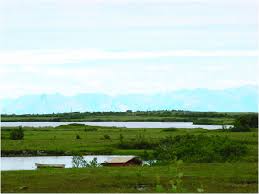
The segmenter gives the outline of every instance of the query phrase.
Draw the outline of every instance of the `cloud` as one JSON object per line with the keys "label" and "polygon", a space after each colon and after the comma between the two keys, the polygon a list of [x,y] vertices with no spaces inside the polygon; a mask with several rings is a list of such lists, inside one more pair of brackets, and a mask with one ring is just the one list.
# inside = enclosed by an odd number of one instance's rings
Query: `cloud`
{"label": "cloud", "polygon": [[258,29],[256,23],[258,22],[257,15],[258,8],[255,0],[143,0],[108,0],[87,1],[81,0],[70,1],[42,0],[38,1],[30,0],[23,1],[9,0],[0,1],[0,67],[1,97],[8,96],[17,96],[34,93],[54,93],[59,92],[66,95],[71,95],[84,92],[119,93],[151,93],[186,88],[224,88],[240,86],[246,84],[254,84],[256,77],[255,59],[259,54],[257,40]]}
{"label": "cloud", "polygon": [[240,51],[207,51],[185,50],[161,51],[106,51],[94,49],[78,49],[76,50],[42,50],[8,51],[4,51],[0,52],[0,65],[25,64],[29,65],[31,64],[35,65],[48,64],[55,64],[78,63],[87,60],[119,60],[142,59],[148,59],[166,57],[234,57],[255,57],[259,55],[259,51],[255,50],[247,51],[248,50]]}
{"label": "cloud", "polygon": [[52,0],[42,1],[28,0],[24,1],[10,0],[0,1],[0,50],[11,49],[40,49],[87,48],[97,48],[101,50],[109,49],[114,50],[130,50],[139,49],[143,50],[152,49],[164,50],[177,49],[207,49],[211,50],[216,49],[220,50],[225,49],[253,49],[259,47],[256,44],[258,31],[257,24],[258,21],[256,1],[242,0],[171,0],[127,0],[123,1],[117,0],[102,0],[94,1],[74,0],[60,1]]}

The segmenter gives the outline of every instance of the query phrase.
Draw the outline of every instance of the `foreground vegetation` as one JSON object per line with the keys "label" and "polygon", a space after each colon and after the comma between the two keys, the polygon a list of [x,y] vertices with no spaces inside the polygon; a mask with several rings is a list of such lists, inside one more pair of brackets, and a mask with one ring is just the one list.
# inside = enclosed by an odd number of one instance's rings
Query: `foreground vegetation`
{"label": "foreground vegetation", "polygon": [[[105,193],[110,192],[173,192],[172,182],[177,179],[177,171],[176,167],[173,163],[172,165],[147,167],[110,167],[63,169],[45,169],[30,171],[8,171],[2,172],[2,192],[71,192],[101,192]],[[197,163],[184,163],[180,169],[183,175],[181,179],[181,192],[229,192],[252,192],[256,193],[258,189],[257,178],[257,163],[205,163],[201,164]]]}

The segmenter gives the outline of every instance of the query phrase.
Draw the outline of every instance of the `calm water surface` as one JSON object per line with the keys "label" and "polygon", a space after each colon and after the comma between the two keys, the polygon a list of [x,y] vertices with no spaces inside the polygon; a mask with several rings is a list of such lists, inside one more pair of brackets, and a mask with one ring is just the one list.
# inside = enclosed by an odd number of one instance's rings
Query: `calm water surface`
{"label": "calm water surface", "polygon": [[[31,170],[36,169],[35,163],[48,164],[65,164],[65,168],[71,168],[72,166],[72,156],[37,156],[33,157],[1,157],[1,170],[3,171],[16,170]],[[96,156],[97,160],[98,165],[99,164],[111,159],[114,157],[117,157],[117,155],[93,155],[91,156],[84,156],[84,158],[87,162],[92,161]],[[129,157],[127,156],[119,156],[122,157]]]}
{"label": "calm water surface", "polygon": [[[9,126],[9,127],[14,126],[18,126],[39,127],[55,127],[61,125],[65,125],[73,123],[77,123],[82,124],[93,126],[99,126],[116,127],[137,128],[201,128],[211,130],[218,129],[222,129],[222,125],[196,125],[191,122],[1,122],[1,126]],[[226,127],[230,127],[232,125],[226,125]]]}

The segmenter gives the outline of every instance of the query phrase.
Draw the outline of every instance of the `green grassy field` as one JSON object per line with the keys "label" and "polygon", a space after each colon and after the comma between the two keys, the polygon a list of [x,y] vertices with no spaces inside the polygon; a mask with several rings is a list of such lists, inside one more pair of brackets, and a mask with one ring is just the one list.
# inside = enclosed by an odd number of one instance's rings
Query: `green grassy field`
{"label": "green grassy field", "polygon": [[[45,169],[30,171],[16,171],[2,172],[2,192],[104,192],[170,192],[172,191],[170,182],[176,179],[176,170],[175,165],[166,166],[144,167],[105,167],[74,169]],[[232,163],[204,163],[200,164],[194,163],[186,163],[188,164],[183,164],[180,170],[183,173],[181,189],[182,192],[197,192],[197,189],[202,188],[204,192],[252,192],[256,193],[258,189],[257,178],[257,163]],[[161,185],[159,190],[157,185]]]}
{"label": "green grassy field", "polygon": [[[183,135],[188,134],[198,134],[226,136],[233,140],[247,144],[249,148],[249,154],[243,159],[246,160],[257,161],[257,143],[258,135],[257,131],[253,132],[226,132],[201,129],[130,129],[126,128],[104,127],[80,126],[62,126],[54,128],[49,127],[47,128],[30,128],[26,127],[24,128],[25,132],[24,140],[9,140],[10,128],[3,126],[1,137],[2,138],[1,147],[2,155],[15,154],[23,152],[22,155],[26,155],[26,152],[34,155],[38,155],[36,151],[40,151],[45,152],[46,155],[70,155],[76,152],[83,154],[129,154],[142,155],[144,151],[143,149],[121,149],[117,147],[120,140],[120,135],[123,136],[124,141],[132,141],[140,135],[144,136],[148,141],[157,142],[162,138],[169,136]],[[105,139],[104,135],[109,135],[110,139]],[[76,139],[76,135],[79,135],[81,139]]]}
{"label": "green grassy field", "polygon": [[[169,136],[183,135],[190,134],[197,135],[201,134],[209,136],[226,136],[233,141],[240,142],[248,147],[248,152],[236,161],[220,163],[183,163],[179,171],[183,173],[182,181],[181,192],[197,192],[197,188],[202,188],[206,192],[257,192],[258,188],[258,179],[257,175],[258,171],[258,132],[254,129],[250,132],[226,132],[220,130],[212,131],[201,129],[133,129],[109,127],[77,126],[69,126],[34,128],[24,127],[24,140],[10,140],[9,136],[12,128],[6,127],[2,127],[1,142],[1,146],[2,156],[31,155],[73,155],[73,153],[90,154],[122,154],[127,155],[132,154],[142,156],[144,155],[144,149],[122,149],[118,147],[120,140],[120,135],[123,136],[124,141],[132,141],[140,135],[144,136],[148,141],[157,142],[162,138]],[[172,181],[177,179],[176,164],[165,164],[167,165],[136,167],[106,167],[71,169],[48,169],[21,171],[3,171],[1,175],[2,181],[1,186],[2,192],[172,192],[171,180]],[[105,139],[105,135],[109,135],[110,139]],[[78,134],[81,139],[75,139]],[[146,150],[150,152],[153,150]]]}

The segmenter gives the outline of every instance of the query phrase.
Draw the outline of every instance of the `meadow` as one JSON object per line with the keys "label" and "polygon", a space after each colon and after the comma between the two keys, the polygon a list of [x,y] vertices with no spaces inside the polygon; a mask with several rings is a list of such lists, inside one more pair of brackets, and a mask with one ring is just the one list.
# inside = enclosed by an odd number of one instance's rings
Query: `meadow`
{"label": "meadow", "polygon": [[39,155],[39,152],[44,155],[73,155],[74,153],[78,153],[87,155],[102,154],[116,154],[129,155],[131,154],[140,156],[144,154],[144,151],[152,151],[152,149],[125,148],[121,148],[119,145],[122,137],[124,142],[128,142],[130,143],[135,141],[141,137],[145,141],[155,143],[159,142],[160,139],[170,136],[185,135],[190,134],[194,135],[219,136],[226,137],[237,142],[245,143],[249,148],[249,153],[243,160],[248,160],[257,161],[257,140],[258,134],[256,129],[250,132],[225,132],[221,130],[191,129],[135,129],[111,127],[101,127],[78,125],[63,125],[65,126],[54,127],[44,127],[40,128],[24,127],[24,140],[12,140],[9,138],[10,132],[13,128],[7,127],[2,127],[1,142],[1,146],[2,156],[14,156],[18,155],[22,156],[31,155]]}
{"label": "meadow", "polygon": [[[177,175],[176,167],[173,165],[145,167],[110,167],[59,169],[47,169],[20,171],[6,171],[2,172],[2,182],[1,184],[2,192],[19,192],[23,193],[28,192],[60,192],[64,193],[71,192],[99,192],[103,193],[114,192],[175,192],[172,187],[172,181],[178,180]],[[242,192],[257,193],[258,189],[257,169],[258,169],[257,163],[249,163],[237,162],[235,163],[184,163],[180,169],[183,176],[180,178],[181,182],[181,187],[177,192],[232,192],[237,193]]]}
{"label": "meadow", "polygon": [[[148,154],[152,158],[152,154],[155,148],[149,145],[156,145],[162,139],[168,137],[186,136],[187,135],[198,136],[202,135],[208,137],[226,138],[234,143],[239,143],[247,147],[247,152],[239,158],[223,162],[211,161],[213,162],[199,162],[185,161],[178,167],[177,161],[149,166],[111,167],[107,167],[60,169],[47,169],[20,171],[3,171],[1,176],[2,180],[1,187],[3,192],[258,192],[258,132],[256,128],[250,130],[250,132],[233,132],[221,130],[189,129],[134,129],[111,127],[106,127],[86,126],[78,124],[73,124],[56,127],[46,127],[38,128],[24,127],[24,140],[10,140],[10,132],[14,129],[9,127],[3,127],[1,137],[2,140],[1,145],[2,156],[58,155],[71,155],[80,154],[84,155],[101,154],[137,155],[143,158]],[[144,147],[139,146],[127,147],[140,139]],[[176,181],[180,184],[177,189],[173,186]],[[123,141],[124,146],[120,146]]]}

